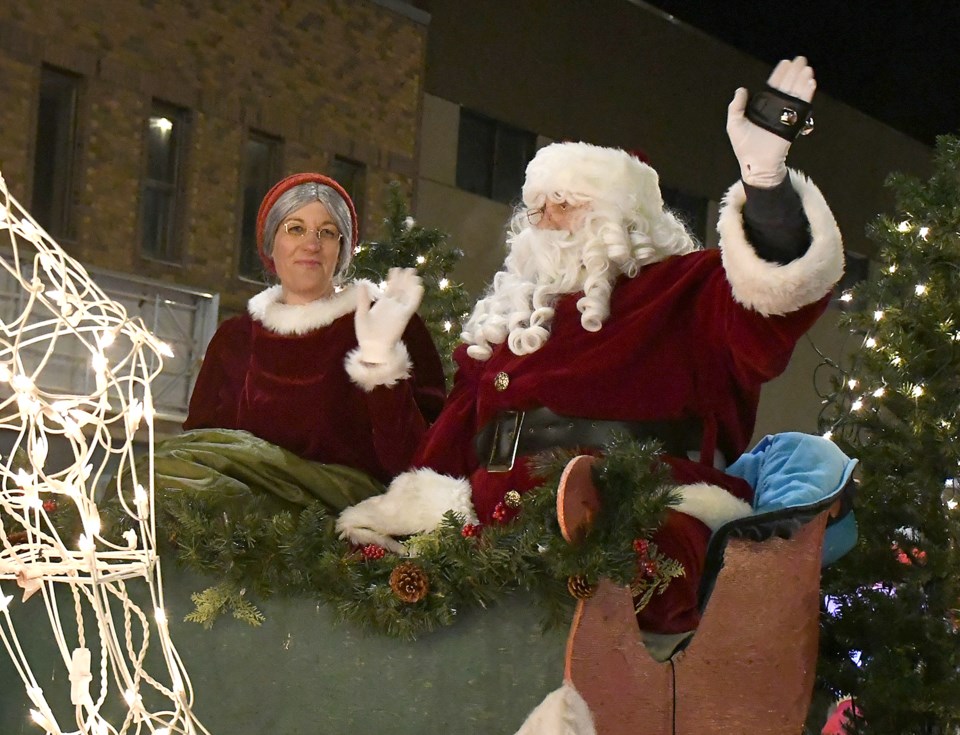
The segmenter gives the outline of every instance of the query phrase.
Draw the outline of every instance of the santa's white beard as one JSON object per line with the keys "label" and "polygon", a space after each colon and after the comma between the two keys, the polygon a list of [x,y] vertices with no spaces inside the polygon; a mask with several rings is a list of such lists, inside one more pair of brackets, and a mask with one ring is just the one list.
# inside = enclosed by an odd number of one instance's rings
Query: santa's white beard
{"label": "santa's white beard", "polygon": [[540,348],[549,338],[555,303],[559,296],[584,290],[585,294],[578,302],[582,326],[589,331],[598,331],[609,313],[609,299],[613,281],[621,270],[609,258],[610,245],[602,241],[595,232],[585,227],[576,233],[527,227],[509,237],[510,254],[505,262],[504,270],[496,274],[491,292],[477,304],[463,332],[463,340],[469,344],[468,354],[477,359],[487,359],[492,352],[490,346],[507,341],[511,351],[518,355],[529,354]]}
{"label": "santa's white beard", "polygon": [[582,289],[586,274],[583,257],[590,235],[584,231],[570,233],[564,230],[550,230],[528,227],[509,239],[510,254],[505,264],[508,269],[513,269],[519,277],[537,286],[554,289],[556,294],[577,292]]}

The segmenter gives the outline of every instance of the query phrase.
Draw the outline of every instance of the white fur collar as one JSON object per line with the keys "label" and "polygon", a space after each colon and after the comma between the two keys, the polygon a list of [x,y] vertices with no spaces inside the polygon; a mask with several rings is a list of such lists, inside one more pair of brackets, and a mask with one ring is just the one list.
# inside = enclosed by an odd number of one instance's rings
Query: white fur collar
{"label": "white fur collar", "polygon": [[[356,283],[350,283],[341,291],[326,298],[302,305],[289,305],[281,302],[282,289],[280,285],[273,286],[250,298],[248,302],[248,311],[251,317],[272,331],[285,335],[301,335],[328,325],[344,315],[355,311],[357,302],[357,292]],[[364,281],[370,290],[373,298],[379,295],[379,289],[371,283]]]}

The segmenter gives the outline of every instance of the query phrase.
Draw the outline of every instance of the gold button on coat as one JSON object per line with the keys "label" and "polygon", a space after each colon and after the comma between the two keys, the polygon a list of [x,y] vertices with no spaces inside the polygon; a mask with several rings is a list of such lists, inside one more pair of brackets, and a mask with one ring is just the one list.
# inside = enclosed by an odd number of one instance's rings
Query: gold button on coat
{"label": "gold button on coat", "polygon": [[502,371],[497,373],[494,380],[494,388],[498,391],[502,391],[506,390],[509,384],[510,380],[508,374]]}

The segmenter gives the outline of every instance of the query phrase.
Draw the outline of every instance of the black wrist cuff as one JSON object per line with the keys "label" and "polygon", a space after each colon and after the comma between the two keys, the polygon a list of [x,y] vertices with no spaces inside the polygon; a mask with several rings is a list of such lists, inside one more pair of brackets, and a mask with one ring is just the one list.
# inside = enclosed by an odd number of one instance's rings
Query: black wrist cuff
{"label": "black wrist cuff", "polygon": [[746,117],[754,124],[791,142],[801,135],[809,134],[813,129],[812,104],[799,98],[787,94],[768,85],[764,90],[752,95],[746,109]]}

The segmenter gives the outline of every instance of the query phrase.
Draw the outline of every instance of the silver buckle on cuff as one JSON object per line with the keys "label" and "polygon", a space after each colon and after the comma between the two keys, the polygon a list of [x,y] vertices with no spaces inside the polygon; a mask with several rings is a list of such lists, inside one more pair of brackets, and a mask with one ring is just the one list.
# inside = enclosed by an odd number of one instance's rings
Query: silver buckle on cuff
{"label": "silver buckle on cuff", "polygon": [[514,466],[525,412],[519,411],[505,411],[500,414],[501,418],[497,421],[490,452],[490,456],[486,464],[487,471],[491,473],[502,473],[511,471]]}
{"label": "silver buckle on cuff", "polygon": [[798,122],[799,116],[796,110],[788,107],[782,108],[779,120],[782,124],[791,127],[795,126]]}

